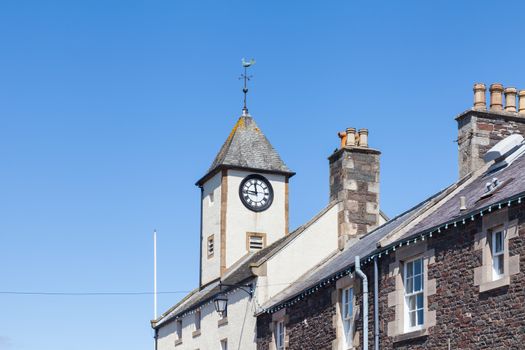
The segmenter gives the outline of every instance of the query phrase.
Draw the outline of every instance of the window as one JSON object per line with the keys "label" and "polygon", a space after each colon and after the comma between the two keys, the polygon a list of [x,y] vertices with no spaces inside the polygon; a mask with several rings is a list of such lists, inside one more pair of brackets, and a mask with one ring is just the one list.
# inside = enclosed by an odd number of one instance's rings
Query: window
{"label": "window", "polygon": [[509,221],[509,213],[507,208],[503,208],[482,217],[482,230],[475,235],[474,250],[481,254],[481,266],[474,267],[474,285],[479,287],[479,292],[482,293],[511,285],[511,277],[520,273],[520,261],[523,260],[517,252],[511,252],[509,248],[512,241],[519,236],[519,219],[514,219]]}
{"label": "window", "polygon": [[344,336],[346,347],[352,346],[353,330],[353,288],[346,288],[342,290],[341,297],[341,313],[342,321],[344,332]]}
{"label": "window", "polygon": [[247,250],[250,252],[258,251],[264,248],[266,244],[266,234],[264,233],[260,233],[248,232],[247,235],[247,243],[246,241]]}
{"label": "window", "polygon": [[263,237],[259,236],[250,236],[250,238],[249,247],[251,251],[263,249]]}
{"label": "window", "polygon": [[395,291],[390,292],[388,296],[388,307],[395,315],[394,319],[386,324],[387,334],[395,342],[405,341],[429,334],[432,327],[436,326],[437,320],[435,305],[429,303],[429,298],[437,293],[436,278],[429,278],[429,272],[435,263],[435,250],[427,246],[428,240],[401,247],[395,251],[395,262],[388,265],[389,276],[394,279]]}
{"label": "window", "polygon": [[504,275],[504,236],[503,231],[497,231],[492,233],[492,252],[491,250],[492,256],[492,274],[493,280],[501,279]]}
{"label": "window", "polygon": [[214,235],[210,235],[207,240],[207,254],[208,258],[209,258],[213,257],[214,253]]}
{"label": "window", "polygon": [[221,346],[220,349],[223,350],[228,350],[228,346],[227,339],[223,339],[222,341],[221,339],[220,346]]}
{"label": "window", "polygon": [[276,350],[284,350],[285,348],[285,328],[284,321],[278,321],[276,324],[275,333]]}
{"label": "window", "polygon": [[423,282],[424,278],[423,271],[423,262],[422,258],[419,258],[405,263],[404,279],[405,297],[405,325],[407,330],[414,330],[423,328],[424,322],[424,295]]}
{"label": "window", "polygon": [[181,341],[182,339],[182,320],[177,320],[176,323],[176,341]]}
{"label": "window", "polygon": [[195,312],[195,331],[199,331],[201,327],[201,311],[199,310]]}
{"label": "window", "polygon": [[209,206],[212,206],[214,203],[214,191],[210,192],[208,198],[209,196]]}

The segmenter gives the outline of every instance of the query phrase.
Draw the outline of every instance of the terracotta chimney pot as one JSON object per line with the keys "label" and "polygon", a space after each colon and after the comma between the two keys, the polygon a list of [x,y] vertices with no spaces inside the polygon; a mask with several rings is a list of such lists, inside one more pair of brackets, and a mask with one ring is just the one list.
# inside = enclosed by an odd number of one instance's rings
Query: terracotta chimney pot
{"label": "terracotta chimney pot", "polygon": [[513,87],[508,87],[504,89],[505,99],[505,111],[508,112],[516,112],[516,101],[517,89]]}
{"label": "terracotta chimney pot", "polygon": [[502,98],[502,94],[504,90],[502,84],[498,83],[495,83],[490,86],[490,110],[499,111],[503,110]]}
{"label": "terracotta chimney pot", "polygon": [[486,88],[485,84],[481,83],[475,83],[473,88],[474,94],[474,109],[481,110],[486,110],[487,106],[486,105]]}
{"label": "terracotta chimney pot", "polygon": [[343,131],[338,133],[338,137],[339,137],[341,142],[340,143],[340,148],[344,148],[346,145],[346,143],[347,133]]}
{"label": "terracotta chimney pot", "polygon": [[525,116],[525,90],[520,90],[518,94],[519,102],[518,106],[518,110],[519,114]]}
{"label": "terracotta chimney pot", "polygon": [[368,147],[368,129],[360,129],[359,132],[359,146],[362,147]]}
{"label": "terracotta chimney pot", "polygon": [[351,147],[356,145],[356,141],[355,143],[356,137],[356,129],[354,128],[347,128],[346,131],[346,146],[347,146]]}

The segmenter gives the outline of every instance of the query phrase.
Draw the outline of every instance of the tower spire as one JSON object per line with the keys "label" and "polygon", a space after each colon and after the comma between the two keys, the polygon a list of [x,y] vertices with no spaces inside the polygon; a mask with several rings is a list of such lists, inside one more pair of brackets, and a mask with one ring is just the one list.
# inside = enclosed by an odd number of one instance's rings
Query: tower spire
{"label": "tower spire", "polygon": [[242,111],[242,115],[244,116],[248,116],[249,115],[246,101],[247,101],[247,94],[248,92],[247,83],[253,76],[247,74],[247,69],[254,64],[255,64],[255,60],[253,59],[249,60],[251,61],[246,61],[243,57],[242,59],[242,65],[244,68],[244,73],[240,75],[242,76],[239,78],[244,80],[243,92],[244,96],[244,103]]}

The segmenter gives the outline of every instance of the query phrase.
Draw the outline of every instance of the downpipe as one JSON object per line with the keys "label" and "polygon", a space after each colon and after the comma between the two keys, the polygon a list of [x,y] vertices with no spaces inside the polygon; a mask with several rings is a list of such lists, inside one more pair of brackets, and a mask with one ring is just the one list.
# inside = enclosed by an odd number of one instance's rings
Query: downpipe
{"label": "downpipe", "polygon": [[355,273],[362,279],[363,289],[363,350],[368,350],[368,280],[366,274],[361,270],[360,265],[360,260],[359,256],[355,256]]}
{"label": "downpipe", "polygon": [[379,320],[378,289],[378,259],[376,255],[374,258],[374,348],[375,350],[379,350],[380,349],[379,338]]}

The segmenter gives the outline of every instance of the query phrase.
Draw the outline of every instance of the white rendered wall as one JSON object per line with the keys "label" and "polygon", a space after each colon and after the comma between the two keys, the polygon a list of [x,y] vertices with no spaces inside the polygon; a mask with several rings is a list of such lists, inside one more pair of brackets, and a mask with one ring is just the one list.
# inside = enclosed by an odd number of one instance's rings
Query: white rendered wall
{"label": "white rendered wall", "polygon": [[[220,273],[220,219],[221,197],[221,172],[218,172],[203,185],[202,212],[202,237],[201,247],[202,265],[202,284],[205,284],[210,281],[219,277]],[[208,258],[207,249],[207,243],[208,237],[213,234],[214,236],[214,254],[212,258]],[[213,193],[213,202],[210,201],[210,194]]]}
{"label": "white rendered wall", "polygon": [[337,221],[338,208],[336,204],[302,232],[277,253],[266,262],[266,276],[258,280],[258,303],[262,304],[275,295],[287,287],[292,282],[296,280],[305,273],[333,253],[338,249],[338,238]]}
{"label": "white rendered wall", "polygon": [[215,311],[213,303],[205,305],[201,310],[201,330],[200,335],[194,338],[192,334],[195,329],[195,314],[186,315],[183,319],[182,343],[175,347],[176,333],[176,321],[169,323],[159,329],[158,340],[158,350],[193,350],[197,349],[204,350],[220,350],[220,340],[227,338],[228,342],[228,349],[233,349],[252,350],[256,349],[256,319],[254,316],[254,300],[249,298],[247,294],[242,291],[238,290],[228,296],[228,324],[220,326],[218,326],[219,316]]}
{"label": "white rendered wall", "polygon": [[228,170],[228,186],[226,232],[226,264],[227,268],[231,266],[243,256],[247,254],[246,243],[246,232],[253,232],[265,233],[267,246],[284,236],[286,227],[286,213],[285,202],[286,180],[285,176],[269,174],[260,174],[269,180],[273,188],[274,196],[272,204],[267,210],[260,212],[255,212],[248,209],[243,205],[239,196],[239,187],[242,180],[247,176],[255,173],[246,171],[234,170]]}

